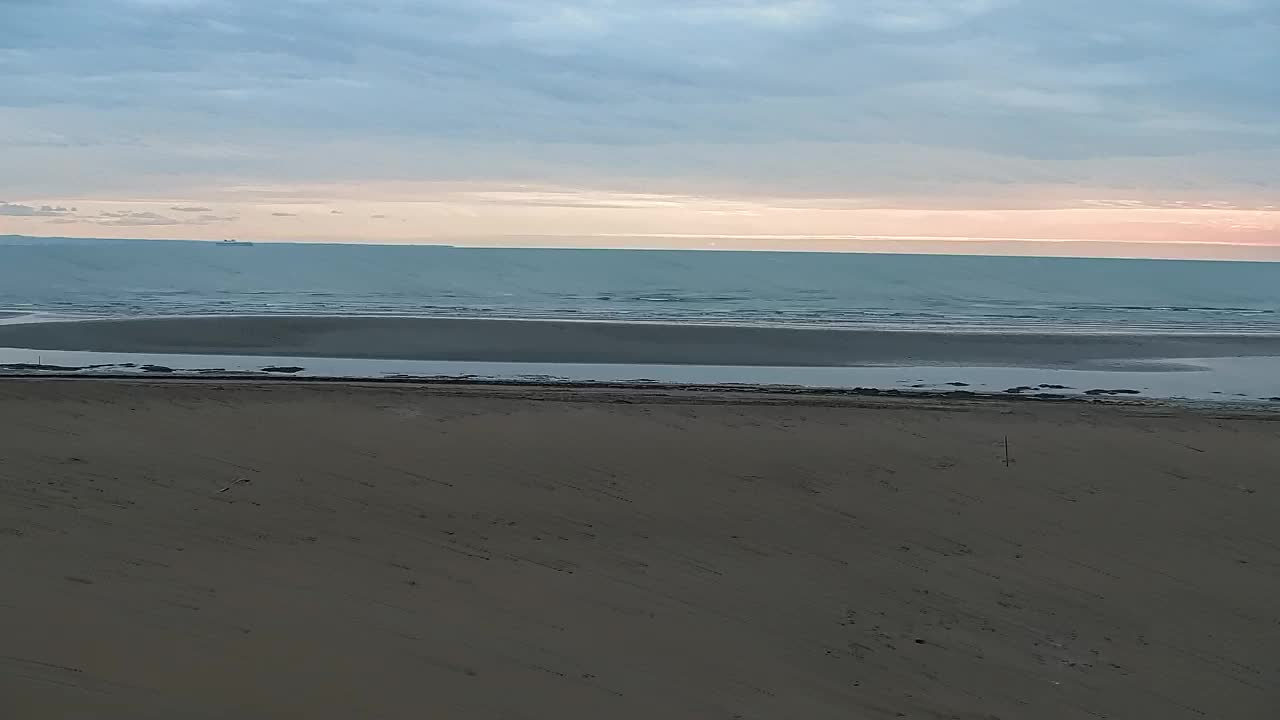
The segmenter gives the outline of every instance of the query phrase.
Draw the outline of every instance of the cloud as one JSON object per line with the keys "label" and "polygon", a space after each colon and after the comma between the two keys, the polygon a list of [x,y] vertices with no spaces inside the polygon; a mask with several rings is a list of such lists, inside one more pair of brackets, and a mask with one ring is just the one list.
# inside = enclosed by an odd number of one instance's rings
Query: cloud
{"label": "cloud", "polygon": [[81,216],[78,220],[94,225],[109,227],[154,227],[177,226],[198,226],[232,222],[239,219],[235,216],[225,216],[210,214],[204,214],[194,217],[175,218],[151,211],[135,210],[106,210],[94,215]]}
{"label": "cloud", "polygon": [[548,189],[534,190],[522,189],[518,190],[504,190],[457,192],[442,199],[446,201],[494,205],[509,207],[540,207],[594,209],[635,209],[676,208],[703,200],[695,197],[636,193],[606,193],[576,190]]}
{"label": "cloud", "polygon": [[[111,227],[133,227],[187,225],[202,225],[234,221],[236,217],[207,214],[179,219],[163,215],[152,211],[132,210],[106,210],[91,214],[80,214],[77,208],[58,205],[30,205],[4,202],[0,202],[0,216],[23,217],[42,217],[53,218],[47,222],[63,225],[81,223]],[[171,208],[177,211],[187,213],[208,210],[207,208]]]}
{"label": "cloud", "polygon": [[37,217],[41,216],[56,217],[73,213],[75,209],[58,206],[43,205],[35,206],[4,202],[0,201],[0,215],[22,217]]}
{"label": "cloud", "polygon": [[296,213],[282,212],[273,212],[271,216],[278,217],[296,217],[297,215]]}
{"label": "cloud", "polygon": [[[60,197],[103,190],[95,178],[111,178],[111,189],[184,192],[230,182],[478,181],[652,188],[673,194],[730,188],[772,193],[855,194],[883,190],[914,196],[972,195],[981,189],[1036,184],[1264,192],[1279,190],[1274,168],[1280,158],[1279,5],[1269,0],[1083,0],[1073,3],[984,0],[656,0],[629,2],[590,0],[336,0],[319,4],[311,0],[50,0],[0,3],[0,87],[1,187],[19,188],[23,196]],[[176,206],[172,212],[200,214],[208,208]],[[1178,179],[1151,168],[1180,167]],[[556,206],[553,197],[520,202]],[[86,176],[86,163],[103,170]]]}
{"label": "cloud", "polygon": [[206,213],[213,212],[211,208],[199,206],[174,206],[169,209],[177,212],[188,213]]}
{"label": "cloud", "polygon": [[87,221],[95,224],[107,226],[166,226],[183,224],[179,220],[148,211],[106,211],[97,216],[86,218]]}

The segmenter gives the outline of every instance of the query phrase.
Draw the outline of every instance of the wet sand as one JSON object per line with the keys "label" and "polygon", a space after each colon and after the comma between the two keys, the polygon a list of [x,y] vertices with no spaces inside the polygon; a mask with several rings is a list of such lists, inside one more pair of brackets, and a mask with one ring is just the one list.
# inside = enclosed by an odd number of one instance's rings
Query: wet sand
{"label": "wet sand", "polygon": [[932,365],[1101,369],[1152,366],[1142,362],[1170,358],[1280,357],[1280,336],[1078,335],[916,332],[544,321],[405,318],[261,316],[257,317],[194,317],[14,324],[0,326],[0,347],[158,354],[175,353],[310,357],[549,363],[603,363],[806,367],[865,365]]}
{"label": "wet sand", "polygon": [[185,718],[1005,718],[1271,718],[1280,698],[1280,414],[1076,403],[793,396],[708,390],[4,379],[0,397],[0,717]]}

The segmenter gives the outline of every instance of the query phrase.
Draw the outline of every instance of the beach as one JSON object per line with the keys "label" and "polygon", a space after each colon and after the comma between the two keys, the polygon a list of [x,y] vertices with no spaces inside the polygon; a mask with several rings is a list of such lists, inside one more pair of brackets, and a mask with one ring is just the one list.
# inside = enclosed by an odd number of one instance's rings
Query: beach
{"label": "beach", "polygon": [[[1270,718],[1280,702],[1280,487],[1280,415],[1260,409],[1194,409],[1169,405],[807,394],[724,388],[503,386],[80,378],[0,381],[0,638],[0,715],[10,717],[174,718],[522,718]],[[84,323],[73,339],[36,325],[0,328],[69,349],[88,339],[122,338],[138,351],[159,351],[183,335],[203,353],[226,347],[329,351],[325,334],[301,333],[291,318],[268,327],[294,329],[263,340],[264,326],[181,320],[182,333],[153,323]],[[568,347],[610,327],[564,325]],[[768,352],[826,353],[825,339]],[[1073,362],[1115,357],[1086,343]]]}

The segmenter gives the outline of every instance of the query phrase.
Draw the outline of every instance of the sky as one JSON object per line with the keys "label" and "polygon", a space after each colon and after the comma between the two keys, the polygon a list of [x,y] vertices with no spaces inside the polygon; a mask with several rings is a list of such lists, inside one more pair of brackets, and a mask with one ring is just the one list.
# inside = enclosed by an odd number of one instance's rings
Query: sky
{"label": "sky", "polygon": [[1280,2],[1270,0],[387,0],[0,0],[0,235],[527,245],[874,250],[1280,259]]}

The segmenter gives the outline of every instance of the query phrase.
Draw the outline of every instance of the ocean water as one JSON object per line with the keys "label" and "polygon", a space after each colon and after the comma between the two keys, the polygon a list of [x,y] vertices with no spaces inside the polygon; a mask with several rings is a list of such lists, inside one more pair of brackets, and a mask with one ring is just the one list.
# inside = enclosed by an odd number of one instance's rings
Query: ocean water
{"label": "ocean water", "polygon": [[220,247],[213,243],[137,241],[48,241],[0,238],[0,311],[77,317],[233,314],[312,314],[540,318],[986,331],[1280,333],[1280,263],[736,252],[502,249],[408,246],[258,244],[251,247]]}

